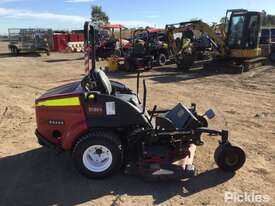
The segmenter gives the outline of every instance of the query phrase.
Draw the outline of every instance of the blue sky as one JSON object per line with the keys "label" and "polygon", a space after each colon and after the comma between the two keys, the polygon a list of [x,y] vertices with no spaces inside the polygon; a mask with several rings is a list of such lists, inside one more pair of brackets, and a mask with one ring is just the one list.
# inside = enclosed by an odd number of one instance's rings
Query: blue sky
{"label": "blue sky", "polygon": [[202,19],[207,22],[217,22],[225,13],[226,9],[237,8],[244,8],[258,11],[265,10],[270,14],[275,14],[275,0],[0,0],[0,34],[7,33],[7,28],[22,27],[34,27],[60,29],[78,29],[82,28],[83,22],[89,18],[91,5],[100,5],[110,17],[111,22],[121,23],[129,27],[144,26],[148,25],[161,27],[168,23],[174,23],[189,20],[192,18],[197,18]]}

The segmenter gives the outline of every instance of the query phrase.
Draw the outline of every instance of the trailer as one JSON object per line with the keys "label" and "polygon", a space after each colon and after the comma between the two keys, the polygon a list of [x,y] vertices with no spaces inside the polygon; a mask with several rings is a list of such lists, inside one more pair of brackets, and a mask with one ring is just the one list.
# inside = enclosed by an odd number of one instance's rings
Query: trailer
{"label": "trailer", "polygon": [[14,28],[10,28],[9,30],[8,28],[9,36],[9,44],[8,46],[10,50],[12,55],[17,55],[21,52],[32,52],[45,53],[48,55],[50,54],[50,50],[52,46],[52,35],[53,33],[51,29],[34,29]]}

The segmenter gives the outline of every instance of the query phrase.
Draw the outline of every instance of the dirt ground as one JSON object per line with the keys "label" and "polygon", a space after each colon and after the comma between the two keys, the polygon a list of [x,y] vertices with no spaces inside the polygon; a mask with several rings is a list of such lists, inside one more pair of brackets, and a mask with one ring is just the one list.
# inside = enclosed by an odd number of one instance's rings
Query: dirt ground
{"label": "dirt ground", "polygon": [[[84,72],[82,54],[66,54],[54,53],[50,56],[25,55],[18,57],[10,57],[6,55],[0,55],[0,201],[0,205],[14,206],[23,205],[109,205],[115,206],[126,205],[135,205],[139,206],[156,204],[169,205],[274,205],[275,161],[275,68],[271,66],[266,66],[252,70],[243,74],[215,74],[202,70],[194,69],[184,74],[178,71],[172,66],[165,66],[143,74],[147,81],[149,90],[148,105],[151,109],[156,103],[163,108],[172,107],[179,102],[189,105],[193,102],[197,103],[198,109],[201,113],[210,108],[216,111],[216,118],[210,121],[210,127],[219,128],[228,128],[230,132],[230,138],[232,142],[242,147],[247,153],[247,163],[235,174],[226,174],[217,169],[213,159],[213,153],[217,145],[217,140],[207,136],[204,137],[205,145],[198,148],[195,163],[199,173],[196,177],[186,180],[148,183],[139,178],[119,174],[103,180],[91,180],[79,175],[73,167],[69,154],[56,155],[53,151],[39,147],[34,134],[35,128],[34,100],[48,89],[58,85],[81,79]],[[231,192],[267,195],[272,199],[267,203],[224,203],[224,192]],[[112,78],[127,84],[134,89],[136,84],[135,75],[121,72],[108,75]],[[4,46],[1,51],[5,50]]]}

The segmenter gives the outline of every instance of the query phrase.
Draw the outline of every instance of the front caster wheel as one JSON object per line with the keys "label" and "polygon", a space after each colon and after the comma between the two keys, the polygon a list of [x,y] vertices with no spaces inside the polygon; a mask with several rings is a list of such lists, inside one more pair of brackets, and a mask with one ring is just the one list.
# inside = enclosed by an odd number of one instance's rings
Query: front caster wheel
{"label": "front caster wheel", "polygon": [[95,131],[82,136],[76,144],[73,151],[72,155],[76,168],[83,174],[88,177],[93,178],[102,178],[111,175],[121,167],[123,160],[123,155],[122,146],[120,140],[114,133],[108,132],[99,131]]}
{"label": "front caster wheel", "polygon": [[237,170],[241,168],[244,164],[246,160],[246,156],[244,151],[239,147],[228,145],[220,145],[216,150],[214,156],[215,161],[219,168],[223,170],[228,172],[232,172]]}

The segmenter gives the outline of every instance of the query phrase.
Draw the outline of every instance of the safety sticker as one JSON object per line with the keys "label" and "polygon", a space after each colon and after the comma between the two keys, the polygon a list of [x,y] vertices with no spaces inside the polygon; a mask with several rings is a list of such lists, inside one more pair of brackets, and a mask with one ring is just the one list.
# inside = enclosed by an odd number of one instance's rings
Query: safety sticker
{"label": "safety sticker", "polygon": [[115,102],[106,102],[106,115],[115,115],[116,114],[115,107]]}

